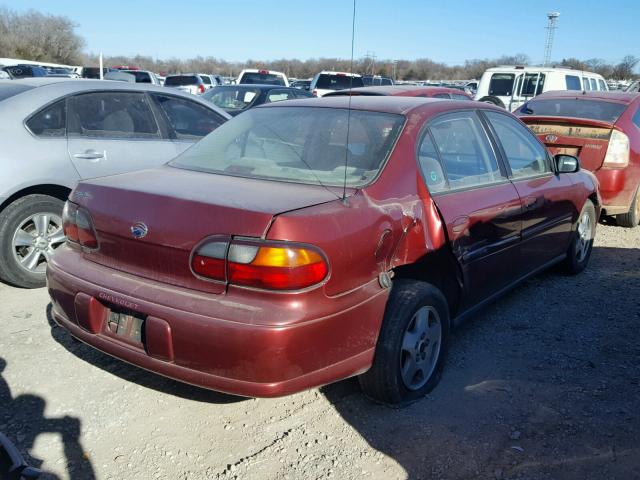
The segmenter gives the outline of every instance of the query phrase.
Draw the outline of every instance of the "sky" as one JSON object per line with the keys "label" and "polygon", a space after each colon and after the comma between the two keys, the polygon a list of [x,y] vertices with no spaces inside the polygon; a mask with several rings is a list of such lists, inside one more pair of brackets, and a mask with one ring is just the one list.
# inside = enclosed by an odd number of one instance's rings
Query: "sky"
{"label": "sky", "polygon": [[[67,16],[78,25],[77,32],[86,40],[86,52],[110,55],[147,55],[156,58],[211,56],[231,61],[329,57],[350,58],[353,0],[293,1],[225,0],[0,0],[0,5],[19,12],[32,9],[45,13]],[[536,0],[532,2],[497,0],[466,1],[392,0],[356,0],[354,57],[358,59],[370,53],[380,59],[403,59],[428,58],[451,65],[463,63],[466,59],[491,58],[519,53],[527,54],[533,63],[543,63],[547,11],[561,12],[552,55],[554,60],[570,57],[583,59],[600,58],[616,63],[628,54],[640,56],[638,21],[640,17],[640,0],[619,0],[607,3],[600,0]]]}

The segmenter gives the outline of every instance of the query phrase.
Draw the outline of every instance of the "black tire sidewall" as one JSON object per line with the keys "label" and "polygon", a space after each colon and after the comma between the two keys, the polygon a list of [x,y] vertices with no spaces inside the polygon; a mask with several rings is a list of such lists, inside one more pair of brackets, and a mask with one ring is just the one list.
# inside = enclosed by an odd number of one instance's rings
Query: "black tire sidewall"
{"label": "black tire sidewall", "polygon": [[34,214],[47,212],[61,217],[64,204],[62,200],[51,196],[39,194],[32,194],[17,199],[0,212],[0,279],[15,286],[26,288],[37,288],[45,285],[45,276],[41,274],[34,274],[26,271],[18,265],[12,251],[12,239],[17,228],[23,223],[25,219]]}

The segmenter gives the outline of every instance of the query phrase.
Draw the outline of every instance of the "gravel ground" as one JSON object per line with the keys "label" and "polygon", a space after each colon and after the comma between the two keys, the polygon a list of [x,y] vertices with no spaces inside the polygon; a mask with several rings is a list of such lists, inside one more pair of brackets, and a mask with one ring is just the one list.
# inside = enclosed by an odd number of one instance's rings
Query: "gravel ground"
{"label": "gravel ground", "polygon": [[640,479],[640,228],[632,230],[600,224],[591,263],[583,274],[570,278],[551,271],[530,280],[455,332],[443,380],[430,396],[400,411],[371,403],[360,394],[354,379],[280,399],[244,399],[197,389],[137,369],[73,341],[64,331],[51,325],[47,313],[48,297],[45,289],[29,291],[0,286],[0,431],[9,435],[31,462],[49,472],[44,478],[98,479],[354,479],[358,478],[387,479]]}

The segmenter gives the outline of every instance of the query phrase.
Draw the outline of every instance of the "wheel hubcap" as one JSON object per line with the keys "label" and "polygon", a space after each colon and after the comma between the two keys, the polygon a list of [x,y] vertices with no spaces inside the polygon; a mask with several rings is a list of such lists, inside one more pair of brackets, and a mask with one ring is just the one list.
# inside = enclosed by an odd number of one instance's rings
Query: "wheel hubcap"
{"label": "wheel hubcap", "polygon": [[584,212],[581,217],[578,226],[578,235],[576,249],[576,257],[579,262],[583,261],[587,255],[591,244],[592,236],[592,225],[591,218],[587,212]]}
{"label": "wheel hubcap", "polygon": [[400,355],[400,363],[401,375],[404,385],[411,390],[417,390],[423,387],[428,381],[435,369],[440,351],[442,330],[439,315],[433,307],[427,306],[421,308],[414,314],[404,334]]}
{"label": "wheel hubcap", "polygon": [[31,273],[44,273],[46,268],[46,264],[54,250],[64,242],[65,238],[62,226],[62,219],[58,215],[50,213],[37,213],[24,220],[15,231],[12,241],[12,249],[14,257],[18,265],[25,270]]}

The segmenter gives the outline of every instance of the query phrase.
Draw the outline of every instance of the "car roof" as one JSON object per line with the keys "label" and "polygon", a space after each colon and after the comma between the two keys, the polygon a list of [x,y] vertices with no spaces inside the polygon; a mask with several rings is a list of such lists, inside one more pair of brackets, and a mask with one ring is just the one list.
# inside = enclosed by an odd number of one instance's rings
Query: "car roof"
{"label": "car roof", "polygon": [[282,85],[266,84],[239,83],[241,84],[218,85],[213,88],[216,89],[234,89],[243,88],[247,89],[256,88],[263,90],[276,89],[284,89],[299,90],[294,87]]}
{"label": "car roof", "polygon": [[418,108],[428,105],[438,109],[449,105],[458,109],[463,105],[468,109],[470,103],[475,108],[498,109],[490,105],[478,102],[463,102],[455,100],[427,98],[421,97],[391,96],[332,96],[327,97],[292,100],[285,102],[278,102],[261,105],[255,108],[271,108],[279,106],[288,107],[315,107],[349,109],[367,111],[372,111],[396,114],[407,114]]}
{"label": "car roof", "polygon": [[320,75],[335,75],[346,76],[361,77],[361,75],[359,74],[346,72],[338,71],[321,71],[317,74]]}
{"label": "car roof", "polygon": [[[389,85],[387,86],[377,86],[359,87],[351,89],[351,91],[356,92],[368,93],[375,95],[398,95],[414,93],[416,95],[429,92],[435,93],[439,92],[446,93],[455,93],[467,96],[464,91],[448,87],[430,86],[402,85]],[[331,96],[348,95],[348,90],[338,90],[327,95]]]}
{"label": "car roof", "polygon": [[640,93],[636,92],[622,92],[618,91],[614,92],[608,91],[577,91],[552,91],[546,92],[534,98],[537,99],[564,98],[572,98],[578,100],[601,100],[626,104],[630,104],[635,100],[640,97]]}
{"label": "car roof", "polygon": [[602,77],[601,75],[593,72],[562,67],[521,66],[506,65],[504,66],[500,66],[488,68],[486,72],[498,73],[502,72],[507,73],[528,72],[543,72],[541,73],[556,72],[566,74],[578,74],[582,76],[590,75],[591,76]]}

